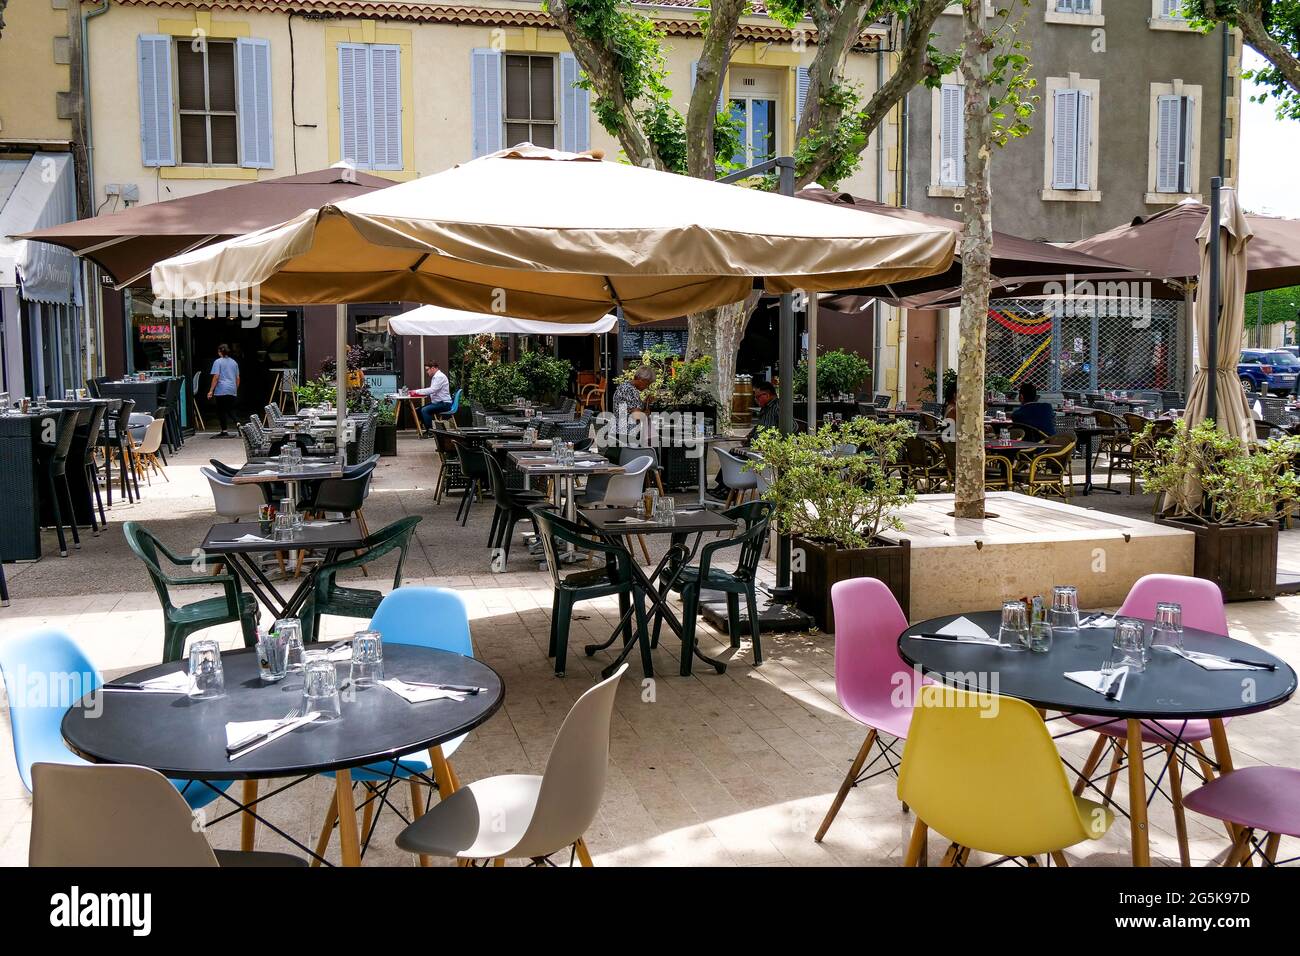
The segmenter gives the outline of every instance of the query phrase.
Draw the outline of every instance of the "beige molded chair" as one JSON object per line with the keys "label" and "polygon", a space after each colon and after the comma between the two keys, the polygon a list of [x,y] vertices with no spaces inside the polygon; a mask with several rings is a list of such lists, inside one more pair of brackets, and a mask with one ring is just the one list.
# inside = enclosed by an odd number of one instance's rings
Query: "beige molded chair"
{"label": "beige molded chair", "polygon": [[153,769],[129,765],[70,765],[38,762],[32,765],[33,797],[29,865],[44,867],[162,867],[303,866],[305,862],[286,853],[214,851],[195,824],[195,816],[173,784]]}
{"label": "beige molded chair", "polygon": [[583,837],[598,811],[606,782],[611,718],[617,686],[628,666],[624,663],[613,676],[586,691],[573,706],[560,729],[542,775],[504,774],[469,783],[437,804],[397,836],[397,847],[412,853],[455,858],[465,865],[477,860],[492,860],[500,867],[511,857],[542,863],[551,855],[571,846],[582,866],[593,865]]}
{"label": "beige molded chair", "polygon": [[131,457],[138,477],[146,477],[150,485],[153,471],[159,473],[165,480],[170,481],[159,458],[159,453],[163,437],[163,432],[166,422],[165,418],[158,418],[149,423],[140,442],[131,444]]}

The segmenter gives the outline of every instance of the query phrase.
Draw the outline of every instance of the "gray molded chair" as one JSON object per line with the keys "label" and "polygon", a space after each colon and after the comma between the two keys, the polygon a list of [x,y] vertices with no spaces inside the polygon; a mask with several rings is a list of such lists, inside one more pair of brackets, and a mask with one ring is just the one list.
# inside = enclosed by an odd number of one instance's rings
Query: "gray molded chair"
{"label": "gray molded chair", "polygon": [[266,503],[263,493],[257,484],[236,484],[210,467],[201,467],[200,471],[208,481],[213,498],[215,514],[236,521],[246,518],[254,519],[258,516],[260,507]]}
{"label": "gray molded chair", "polygon": [[721,484],[729,490],[725,503],[726,507],[742,503],[747,496],[751,496],[757,492],[758,481],[756,472],[745,470],[746,460],[737,456],[722,448],[716,448],[715,452],[719,460]]}
{"label": "gray molded chair", "polygon": [[[583,507],[643,507],[646,476],[656,460],[650,455],[642,455],[628,461],[624,466],[624,473],[607,476],[593,476],[592,483],[598,478],[607,478],[602,487],[598,484],[594,489],[590,481],[586,492],[577,500]],[[636,535],[646,562],[651,561],[644,535]]]}
{"label": "gray molded chair", "polygon": [[494,860],[500,866],[509,858],[523,858],[542,865],[548,857],[570,846],[582,866],[593,865],[583,838],[601,806],[607,775],[611,718],[617,686],[628,666],[625,662],[612,677],[587,690],[572,707],[557,735],[543,774],[504,774],[469,783],[432,808],[398,835],[396,845],[407,852],[454,858],[465,861]]}
{"label": "gray molded chair", "polygon": [[161,774],[149,768],[129,765],[73,765],[39,762],[32,766],[33,794],[29,865],[40,867],[133,867],[304,866],[304,861],[285,853],[214,851],[195,822],[194,815],[174,786]]}

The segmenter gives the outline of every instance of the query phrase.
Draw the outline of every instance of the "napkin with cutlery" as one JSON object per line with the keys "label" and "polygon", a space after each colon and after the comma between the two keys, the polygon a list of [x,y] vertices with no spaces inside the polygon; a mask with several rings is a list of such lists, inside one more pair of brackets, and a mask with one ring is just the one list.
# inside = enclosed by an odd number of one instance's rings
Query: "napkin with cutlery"
{"label": "napkin with cutlery", "polygon": [[283,718],[249,721],[227,722],[226,729],[228,759],[235,760],[288,733],[300,726],[314,721],[322,715],[318,713]]}
{"label": "napkin with cutlery", "polygon": [[1126,665],[1109,672],[1091,671],[1064,672],[1065,677],[1113,700],[1120,700],[1124,691],[1129,670]]}
{"label": "napkin with cutlery", "polygon": [[928,640],[947,640],[959,643],[971,643],[996,645],[997,641],[971,620],[963,616],[936,630],[935,636],[909,635],[917,639]]}
{"label": "napkin with cutlery", "polygon": [[267,542],[272,539],[249,533],[247,533],[239,537],[228,541],[214,542],[214,544],[237,544],[259,542]]}
{"label": "napkin with cutlery", "polygon": [[1080,628],[1107,628],[1115,626],[1117,620],[1112,616],[1104,614],[1099,614],[1085,619],[1085,621],[1080,623]]}
{"label": "napkin with cutlery", "polygon": [[178,671],[137,683],[117,682],[109,682],[104,688],[110,690],[129,690],[138,692],[176,694],[188,694],[191,687],[191,681],[189,675],[184,671]]}
{"label": "napkin with cutlery", "polygon": [[352,660],[352,650],[351,641],[344,641],[330,646],[326,654],[326,659],[332,662],[343,662]]}
{"label": "napkin with cutlery", "polygon": [[1180,651],[1176,649],[1170,648],[1171,652],[1190,661],[1207,670],[1269,670],[1267,666],[1233,660],[1220,656],[1206,653],[1187,650]]}
{"label": "napkin with cutlery", "polygon": [[456,701],[462,701],[469,697],[468,693],[453,691],[429,684],[408,682],[395,678],[391,678],[378,682],[410,703],[416,703],[444,699]]}

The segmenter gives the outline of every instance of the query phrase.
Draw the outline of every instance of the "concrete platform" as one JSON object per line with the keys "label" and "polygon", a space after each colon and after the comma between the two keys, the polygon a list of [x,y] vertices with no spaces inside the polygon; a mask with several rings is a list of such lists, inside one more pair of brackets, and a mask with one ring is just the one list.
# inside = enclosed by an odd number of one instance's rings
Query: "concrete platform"
{"label": "concrete platform", "polygon": [[900,513],[905,530],[895,536],[911,539],[910,617],[914,620],[996,606],[1002,600],[1040,594],[1049,599],[1053,585],[1076,585],[1082,607],[1115,606],[1121,603],[1134,581],[1148,573],[1192,574],[1194,534],[1145,521],[1011,492],[990,492],[987,497],[988,519],[953,519],[953,494],[923,495]]}

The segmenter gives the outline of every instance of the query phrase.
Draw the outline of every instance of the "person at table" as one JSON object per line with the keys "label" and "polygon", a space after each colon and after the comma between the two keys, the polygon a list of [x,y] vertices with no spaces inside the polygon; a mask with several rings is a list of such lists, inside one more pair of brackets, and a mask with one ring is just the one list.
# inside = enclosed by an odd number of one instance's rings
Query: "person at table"
{"label": "person at table", "polygon": [[430,384],[425,388],[411,390],[410,395],[428,396],[429,401],[418,410],[425,430],[421,437],[425,437],[432,426],[434,416],[450,412],[452,403],[448,379],[436,360],[427,362],[426,369]]}
{"label": "person at table", "polygon": [[642,365],[635,372],[631,381],[622,382],[616,387],[612,399],[612,409],[614,416],[615,440],[614,444],[621,447],[643,445],[645,436],[641,434],[644,421],[646,404],[644,394],[654,383],[655,375],[654,369],[647,365]]}
{"label": "person at table", "polygon": [[944,387],[943,402],[944,400],[943,418],[946,420],[956,421],[957,415],[957,382],[950,382]]}
{"label": "person at table", "polygon": [[[759,410],[753,421],[753,426],[743,441],[741,447],[748,447],[757,436],[761,428],[780,428],[780,410],[775,386],[767,379],[760,379],[752,383],[753,399]],[[722,472],[719,468],[709,493],[715,497],[725,497],[728,490],[722,481]]]}
{"label": "person at table", "polygon": [[1039,400],[1036,387],[1032,383],[1026,382],[1019,387],[1018,393],[1021,404],[1011,412],[1010,418],[1013,423],[1028,426],[1048,436],[1055,434],[1055,412],[1050,403]]}
{"label": "person at table", "polygon": [[214,401],[218,410],[220,430],[213,438],[230,438],[229,425],[237,422],[237,396],[240,383],[240,372],[238,364],[230,355],[229,345],[221,344],[217,347],[218,355],[211,368],[211,380],[207,396],[210,401]]}

